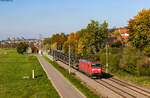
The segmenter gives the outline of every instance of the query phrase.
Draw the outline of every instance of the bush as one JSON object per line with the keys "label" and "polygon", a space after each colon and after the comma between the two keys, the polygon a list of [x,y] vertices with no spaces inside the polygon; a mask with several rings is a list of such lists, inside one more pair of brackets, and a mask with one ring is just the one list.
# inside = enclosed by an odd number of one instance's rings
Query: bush
{"label": "bush", "polygon": [[[108,57],[109,71],[114,72],[116,72],[119,68],[120,70],[119,64],[121,56],[119,53],[112,54],[114,53],[110,52],[113,50],[111,49],[112,50],[109,49]],[[106,56],[105,52],[106,52],[104,48],[103,51],[102,49],[100,53],[99,54],[101,64],[102,62],[103,68],[103,70],[106,66],[105,67],[106,63]],[[115,50],[116,50],[116,49],[115,48]],[[117,50],[118,50],[118,49],[117,48]]]}
{"label": "bush", "polygon": [[147,76],[145,75],[149,76],[150,74],[150,65],[149,67],[150,61],[149,62],[148,57],[144,56],[142,57],[140,58],[142,59],[137,60],[137,74],[141,76]]}
{"label": "bush", "polygon": [[120,54],[122,52],[122,48],[109,48],[109,53],[114,54]]}
{"label": "bush", "polygon": [[117,48],[122,47],[122,42],[119,40],[115,40],[111,46],[112,47],[119,47]]}
{"label": "bush", "polygon": [[123,49],[122,56],[120,60],[120,68],[127,72],[135,75],[136,73],[136,63],[139,58],[140,58],[140,54],[139,50],[135,49],[137,48],[129,47],[127,47]]}
{"label": "bush", "polygon": [[26,51],[28,47],[28,45],[24,42],[20,42],[17,46],[17,51],[19,54],[23,54],[25,51],[26,53]]}
{"label": "bush", "polygon": [[147,45],[143,50],[144,55],[145,55],[150,57],[150,45]]}
{"label": "bush", "polygon": [[109,70],[112,72],[118,72],[116,71],[120,70],[120,66],[119,66],[121,55],[119,54],[110,54],[109,57],[108,61],[109,65]]}

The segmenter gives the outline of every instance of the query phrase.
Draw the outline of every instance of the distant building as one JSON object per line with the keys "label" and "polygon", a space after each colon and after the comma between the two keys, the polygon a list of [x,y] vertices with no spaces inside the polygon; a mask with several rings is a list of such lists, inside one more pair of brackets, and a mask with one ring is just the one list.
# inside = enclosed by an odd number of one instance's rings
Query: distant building
{"label": "distant building", "polygon": [[117,40],[117,37],[115,37],[113,31],[114,33],[116,29],[117,30],[116,28],[111,28],[113,29],[109,29],[108,32],[108,42],[109,44],[113,44],[114,41]]}
{"label": "distant building", "polygon": [[119,40],[122,40],[127,41],[128,37],[129,37],[128,30],[127,28],[121,28],[117,30],[120,32],[120,37],[116,38]]}
{"label": "distant building", "polygon": [[[129,30],[125,27],[123,28],[118,28],[109,30],[108,37],[108,41],[110,44],[114,42],[114,40],[121,40],[126,42],[127,41],[129,36],[128,31]],[[114,33],[116,30],[120,33],[120,36],[115,36]]]}

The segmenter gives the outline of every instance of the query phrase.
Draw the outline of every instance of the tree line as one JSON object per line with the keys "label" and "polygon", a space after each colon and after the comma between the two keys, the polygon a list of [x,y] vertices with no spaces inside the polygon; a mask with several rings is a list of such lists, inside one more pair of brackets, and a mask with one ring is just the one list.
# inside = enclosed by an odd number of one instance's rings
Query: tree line
{"label": "tree line", "polygon": [[[105,20],[101,25],[98,21],[92,20],[91,21],[86,27],[76,32],[73,32],[69,34],[62,33],[60,34],[53,34],[52,37],[47,40],[43,40],[43,44],[48,46],[49,48],[63,51],[64,53],[68,53],[69,48],[69,44],[70,46],[72,55],[84,58],[91,58],[96,60],[100,60],[104,66],[106,64],[105,59],[105,46],[108,45],[109,49],[109,60],[110,68],[112,72],[115,71],[122,70],[129,73],[136,75],[150,75],[150,58],[149,60],[150,54],[150,9],[148,10],[144,9],[136,15],[133,19],[130,19],[127,27],[129,35],[128,39],[126,43],[128,43],[128,45],[122,45],[125,43],[121,41],[114,41],[113,45],[109,44],[108,41],[108,30],[109,32],[108,25],[108,24]],[[113,32],[116,36],[120,36],[120,35],[117,31]],[[121,47],[119,48],[114,48],[116,47]]]}
{"label": "tree line", "polygon": [[54,49],[61,50],[65,53],[68,53],[69,44],[71,49],[71,54],[77,56],[81,57],[88,58],[92,56],[97,54],[100,50],[100,49],[104,48],[107,42],[108,38],[108,23],[105,21],[101,24],[100,25],[98,21],[91,20],[91,23],[88,24],[87,27],[76,32],[75,33],[73,32],[68,35],[63,34],[65,33],[58,34],[54,34],[50,39],[46,40],[43,41],[44,45],[49,44],[51,49]]}
{"label": "tree line", "polygon": [[[68,48],[70,44],[71,50],[71,54],[73,55],[77,55],[83,57],[90,57],[93,55],[94,55],[100,51],[100,49],[103,49],[108,42],[108,24],[105,20],[101,25],[98,21],[91,20],[91,21],[86,27],[86,28],[80,30],[74,33],[74,32],[71,33],[67,35],[65,33],[57,34],[53,34],[51,38],[47,40],[44,40],[44,45],[46,45],[48,44],[51,49],[55,49],[62,50],[66,53],[68,53]],[[135,47],[138,49],[140,49],[145,55],[150,56],[150,9],[148,10],[143,9],[141,12],[139,12],[137,16],[136,16],[132,19],[130,19],[127,27],[129,35],[128,40],[129,41],[127,41],[130,46]],[[113,32],[115,36],[120,36],[119,32],[115,32],[117,31]],[[115,43],[117,44],[122,45],[118,42]]]}

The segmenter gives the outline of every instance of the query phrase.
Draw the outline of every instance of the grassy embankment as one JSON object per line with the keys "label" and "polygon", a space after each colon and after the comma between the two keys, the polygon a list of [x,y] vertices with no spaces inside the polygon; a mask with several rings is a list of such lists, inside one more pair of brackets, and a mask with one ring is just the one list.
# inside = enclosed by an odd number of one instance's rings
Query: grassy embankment
{"label": "grassy embankment", "polygon": [[[142,87],[150,88],[150,77],[149,79],[150,71],[150,67],[146,65],[146,60],[142,55],[137,49],[134,49],[126,47],[126,48],[121,49],[119,48],[110,48],[109,51],[108,59],[109,67],[109,73],[114,75],[121,79],[131,83],[133,83],[137,85],[144,86]],[[102,62],[103,66],[103,71],[105,71],[106,59],[106,57],[105,50],[101,52],[99,56],[100,56],[100,61]]]}
{"label": "grassy embankment", "polygon": [[70,74],[70,76],[68,70],[65,69],[59,66],[55,61],[51,61],[48,57],[44,56],[45,59],[50,63],[51,63],[51,65],[55,67],[59,72],[61,72],[64,77],[68,80],[78,89],[88,98],[97,98],[101,97],[99,96],[95,93],[92,91],[82,83],[83,82],[78,79],[76,79],[78,78],[74,76],[76,75]]}
{"label": "grassy embankment", "polygon": [[[48,79],[46,75],[36,57],[27,55],[21,55],[16,53],[16,50],[10,49],[12,50],[6,49],[0,49],[0,98],[58,98],[60,97]],[[32,73],[31,73],[34,68],[35,72],[35,79],[32,79]],[[25,76],[29,76],[31,78],[26,79],[22,78]]]}

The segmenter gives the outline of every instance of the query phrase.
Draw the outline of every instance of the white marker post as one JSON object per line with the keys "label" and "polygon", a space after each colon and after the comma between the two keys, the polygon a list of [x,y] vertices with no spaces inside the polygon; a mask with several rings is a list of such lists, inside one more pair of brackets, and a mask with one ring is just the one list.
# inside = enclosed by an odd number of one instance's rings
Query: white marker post
{"label": "white marker post", "polygon": [[32,70],[32,77],[34,80],[34,70]]}

